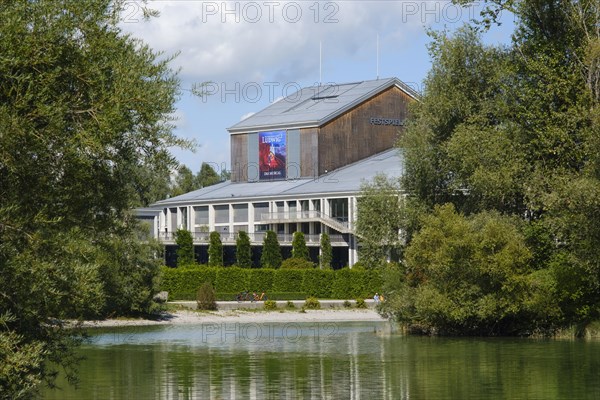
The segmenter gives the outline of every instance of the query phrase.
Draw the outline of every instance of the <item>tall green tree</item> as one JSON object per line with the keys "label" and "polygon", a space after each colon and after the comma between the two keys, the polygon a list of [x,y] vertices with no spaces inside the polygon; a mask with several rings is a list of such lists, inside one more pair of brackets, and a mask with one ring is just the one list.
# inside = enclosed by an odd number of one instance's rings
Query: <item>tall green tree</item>
{"label": "tall green tree", "polygon": [[252,253],[250,239],[249,235],[245,231],[241,231],[238,233],[238,237],[236,241],[236,256],[237,266],[244,268],[248,268],[252,267]]}
{"label": "tall green tree", "polygon": [[119,17],[125,3],[117,0],[57,1],[52,2],[16,0],[0,6],[0,151],[0,398],[18,399],[31,397],[41,383],[52,384],[57,370],[64,369],[73,378],[74,347],[78,342],[77,330],[65,329],[60,319],[151,311],[158,268],[154,250],[149,244],[138,243],[135,221],[129,214],[132,206],[147,203],[148,170],[167,170],[173,167],[169,147],[187,144],[173,136],[171,118],[179,91],[179,81],[170,66],[171,57],[157,54],[144,43],[120,32]]}
{"label": "tall green tree", "polygon": [[211,231],[209,238],[209,243],[208,254],[209,258],[208,263],[209,266],[223,266],[223,247],[220,235],[217,231]]}
{"label": "tall green tree", "polygon": [[360,246],[359,251],[361,263],[369,267],[380,265],[389,257],[397,258],[403,241],[399,231],[403,225],[403,209],[399,184],[382,174],[377,174],[371,182],[366,182],[361,185],[361,192],[358,201],[358,211],[356,223],[356,229],[360,239]]}
{"label": "tall green tree", "polygon": [[275,232],[268,230],[264,238],[262,251],[261,258],[261,266],[264,268],[280,268],[282,261],[282,256],[280,246]]}
{"label": "tall green tree", "polygon": [[176,231],[175,238],[177,248],[176,252],[177,256],[177,265],[180,266],[189,265],[195,263],[195,258],[193,242],[193,238],[191,232],[185,229],[179,229]]}
{"label": "tall green tree", "polygon": [[201,186],[197,185],[196,178],[191,170],[187,166],[181,165],[177,170],[175,177],[175,182],[171,191],[171,196],[175,197],[176,196],[187,193],[200,188]]}
{"label": "tall green tree", "polygon": [[[411,249],[411,238],[422,230],[422,216],[431,213],[436,206],[452,203],[459,212],[469,217],[496,211],[522,220],[525,240],[531,251],[539,285],[556,289],[550,299],[560,312],[553,321],[558,324],[584,323],[600,316],[600,238],[597,197],[600,192],[598,86],[600,2],[596,0],[573,1],[563,0],[490,0],[480,25],[465,27],[451,35],[446,32],[432,34],[433,41],[429,48],[434,63],[425,83],[426,90],[420,102],[414,105],[407,129],[399,143],[404,152],[406,164],[402,185],[410,196],[409,207],[404,223]],[[481,28],[490,29],[501,9],[511,9],[518,19],[511,46],[497,47],[483,45],[480,36]],[[526,292],[529,285],[519,289]]]}
{"label": "tall green tree", "polygon": [[219,175],[210,164],[203,162],[196,178],[197,186],[201,188],[213,185],[218,183],[221,181],[221,177]]}
{"label": "tall green tree", "polygon": [[320,251],[319,260],[321,269],[332,269],[331,261],[332,263],[332,250],[330,238],[331,237],[325,232],[321,234],[320,243]]}
{"label": "tall green tree", "polygon": [[293,235],[292,244],[292,258],[302,259],[310,262],[310,256],[308,248],[306,244],[304,233],[300,231],[296,231]]}

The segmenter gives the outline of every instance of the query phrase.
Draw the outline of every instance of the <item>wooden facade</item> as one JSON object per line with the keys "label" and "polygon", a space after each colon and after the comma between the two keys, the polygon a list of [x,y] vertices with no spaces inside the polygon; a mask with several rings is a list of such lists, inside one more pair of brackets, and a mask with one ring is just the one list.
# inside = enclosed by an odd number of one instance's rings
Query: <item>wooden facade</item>
{"label": "wooden facade", "polygon": [[314,177],[318,176],[318,157],[319,151],[318,128],[306,128],[300,130],[300,147],[301,177]]}
{"label": "wooden facade", "polygon": [[[305,178],[318,176],[384,151],[393,147],[404,127],[396,123],[378,123],[373,121],[384,119],[404,122],[407,116],[409,103],[415,100],[405,92],[396,86],[391,86],[319,127],[300,128],[300,146],[292,151],[299,151],[300,177]],[[249,176],[251,169],[247,166],[254,161],[248,159],[250,150],[248,146],[254,143],[249,137],[255,133],[237,133],[231,135],[232,182],[245,182],[258,180]]]}
{"label": "wooden facade", "polygon": [[318,138],[319,156],[318,171],[319,175],[365,158],[393,147],[397,140],[402,127],[391,125],[375,125],[371,123],[371,118],[385,118],[405,120],[409,103],[412,99],[397,87],[392,87],[359,105],[323,126],[319,129]]}
{"label": "wooden facade", "polygon": [[248,135],[231,135],[231,157],[232,171],[231,178],[232,182],[241,182],[248,181]]}

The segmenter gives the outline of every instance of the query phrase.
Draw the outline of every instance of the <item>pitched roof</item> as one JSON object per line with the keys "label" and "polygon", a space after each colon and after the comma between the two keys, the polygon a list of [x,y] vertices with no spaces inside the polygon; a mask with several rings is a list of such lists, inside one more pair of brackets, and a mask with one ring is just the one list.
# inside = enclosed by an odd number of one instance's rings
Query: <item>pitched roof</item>
{"label": "pitched roof", "polygon": [[296,197],[315,194],[358,193],[363,182],[371,180],[377,173],[384,173],[392,178],[399,177],[403,175],[403,155],[398,149],[391,149],[351,164],[316,178],[307,178],[292,180],[261,182],[252,182],[234,183],[227,181],[155,203],[151,206],[154,208],[174,206],[184,204],[210,202],[229,202],[242,199],[256,199],[278,197]]}
{"label": "pitched roof", "polygon": [[418,94],[406,84],[396,78],[387,78],[389,79],[374,80],[350,83],[307,87],[274,103],[227,129],[231,134],[271,130],[283,128],[301,128],[321,126],[350,109],[379,93],[393,86],[397,87],[413,98],[417,98]]}

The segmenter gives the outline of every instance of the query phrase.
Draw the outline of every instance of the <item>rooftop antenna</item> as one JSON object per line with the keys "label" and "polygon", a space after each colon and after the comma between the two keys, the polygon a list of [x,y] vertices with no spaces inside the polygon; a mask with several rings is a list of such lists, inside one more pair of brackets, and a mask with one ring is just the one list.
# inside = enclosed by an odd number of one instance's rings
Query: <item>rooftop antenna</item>
{"label": "rooftop antenna", "polygon": [[379,34],[377,34],[376,47],[376,78],[378,81],[379,77]]}
{"label": "rooftop antenna", "polygon": [[322,80],[322,41],[320,41],[319,52],[319,87],[321,86]]}

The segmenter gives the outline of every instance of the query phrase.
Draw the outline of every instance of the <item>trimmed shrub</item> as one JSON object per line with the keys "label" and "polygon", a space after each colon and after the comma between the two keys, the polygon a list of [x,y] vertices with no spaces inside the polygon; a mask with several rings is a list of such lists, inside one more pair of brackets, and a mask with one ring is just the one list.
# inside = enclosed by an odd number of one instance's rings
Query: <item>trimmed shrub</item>
{"label": "trimmed shrub", "polygon": [[335,271],[335,278],[332,285],[331,292],[332,298],[345,299],[354,298],[358,296],[354,292],[353,287],[354,283],[352,280],[351,269],[345,268]]}
{"label": "trimmed shrub", "polygon": [[214,289],[210,283],[206,282],[198,289],[196,298],[197,304],[197,308],[200,310],[217,310],[216,298]]}
{"label": "trimmed shrub", "polygon": [[277,305],[276,301],[272,300],[266,300],[264,303],[264,309],[269,310],[275,310],[277,309]]}
{"label": "trimmed shrub", "polygon": [[273,286],[273,277],[276,270],[270,269],[247,269],[246,272],[246,289],[250,291],[255,291],[259,293],[263,292],[270,292]]}
{"label": "trimmed shrub", "polygon": [[163,267],[161,270],[161,290],[169,292],[169,298],[175,300],[195,300],[197,289],[204,281],[214,285],[216,278],[216,270],[212,268],[200,268],[178,269]]}
{"label": "trimmed shrub", "polygon": [[201,265],[193,264],[183,268],[173,268],[163,267],[160,290],[168,292],[170,300],[195,300],[197,289],[205,282],[209,282],[216,290],[220,300],[232,301],[236,294],[245,290],[250,292],[255,291],[259,294],[265,292],[270,300],[294,300],[303,299],[307,296],[321,298],[341,299],[366,298],[371,297],[374,292],[381,292],[383,279],[380,270],[356,270],[344,269],[336,271],[315,269],[246,269],[235,267],[208,267]]}
{"label": "trimmed shrub", "polygon": [[299,270],[289,270],[282,269],[274,271],[272,291],[277,292],[296,292],[302,289],[302,284],[305,271],[306,272],[311,272],[313,271]]}
{"label": "trimmed shrub", "polygon": [[324,270],[316,269],[311,271],[307,271],[303,276],[302,289],[308,296],[323,298],[332,298],[332,287],[335,276],[333,270]]}
{"label": "trimmed shrub", "polygon": [[359,299],[356,299],[356,308],[360,309],[364,309],[368,307],[367,306],[365,300],[361,298],[357,298]]}
{"label": "trimmed shrub", "polygon": [[316,266],[316,264],[310,261],[304,259],[298,258],[293,258],[293,257],[287,259],[283,261],[281,265],[281,269],[314,269]]}
{"label": "trimmed shrub", "polygon": [[305,302],[303,308],[308,309],[314,309],[312,310],[320,309],[321,307],[321,305],[317,298],[312,297],[308,297]]}
{"label": "trimmed shrub", "polygon": [[247,287],[247,274],[249,270],[237,267],[229,267],[227,268],[216,268],[216,279],[215,284],[217,291],[233,293],[241,292],[245,290],[250,290]]}

